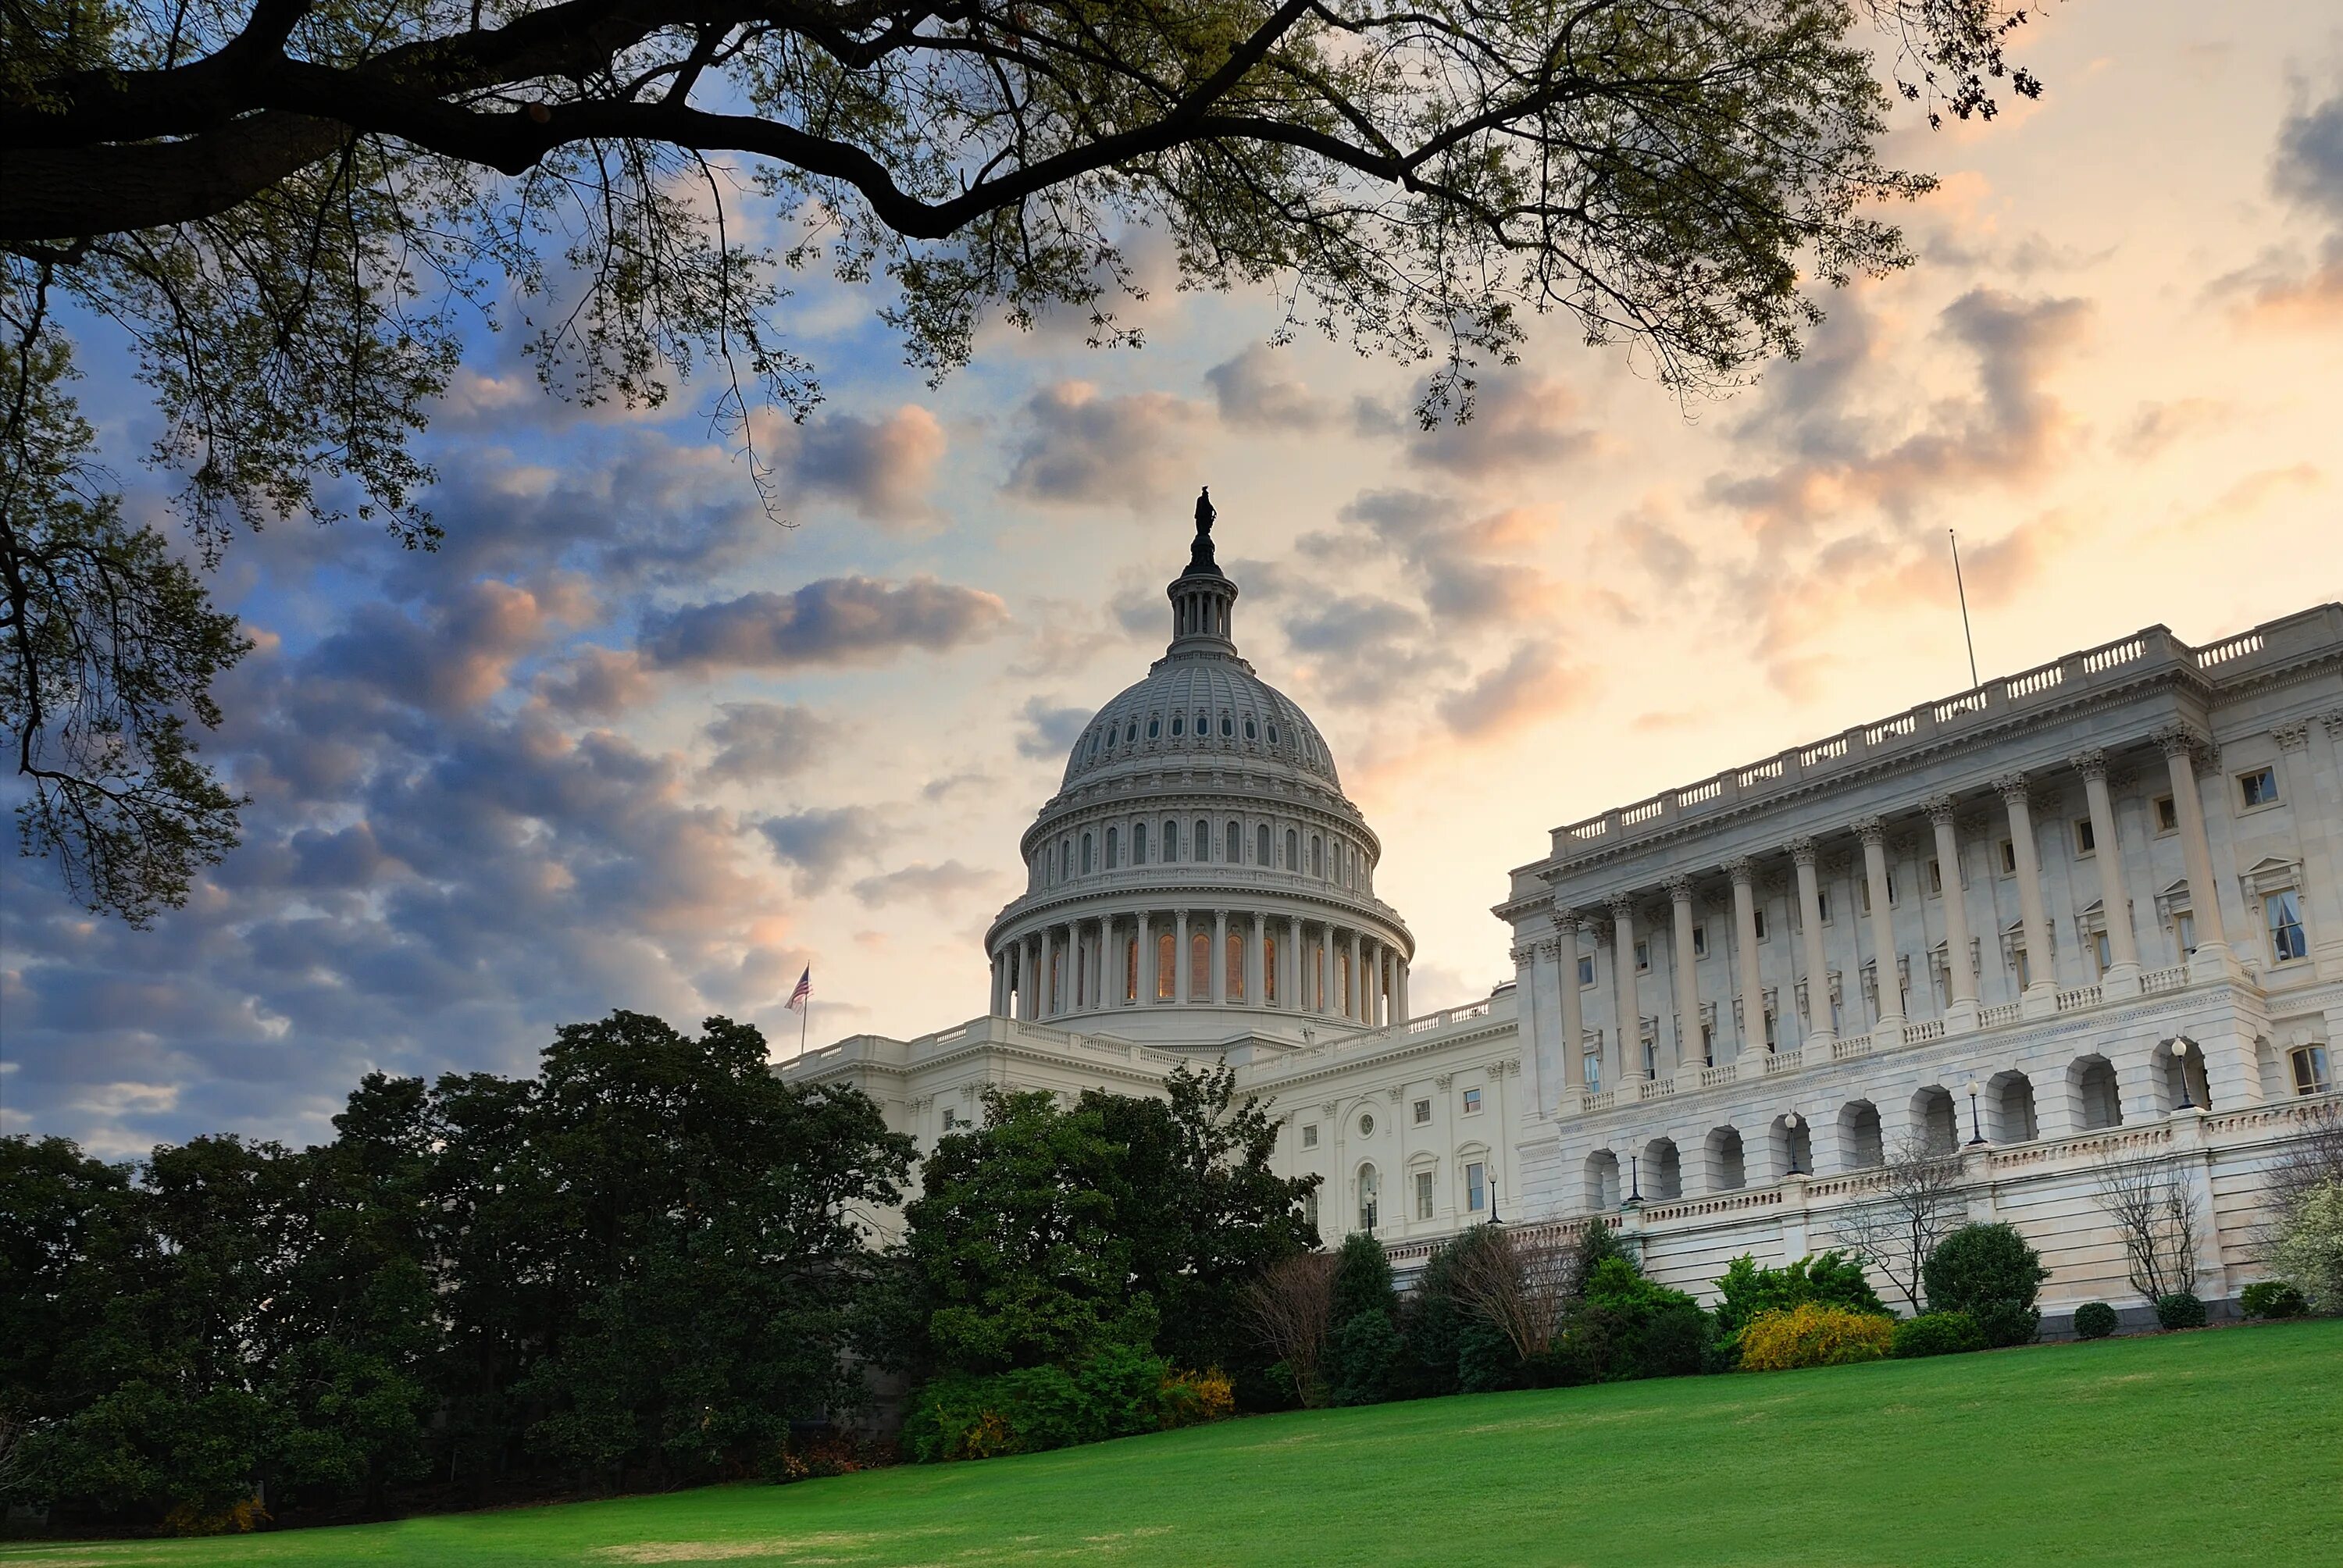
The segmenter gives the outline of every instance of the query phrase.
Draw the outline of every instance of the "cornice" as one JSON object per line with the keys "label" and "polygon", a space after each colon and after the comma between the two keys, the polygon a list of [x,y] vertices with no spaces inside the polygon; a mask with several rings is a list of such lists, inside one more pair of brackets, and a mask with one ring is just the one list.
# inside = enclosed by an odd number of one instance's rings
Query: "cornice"
{"label": "cornice", "polygon": [[1265,1090],[1274,1087],[1289,1087],[1323,1080],[1362,1069],[1415,1060],[1447,1050],[1464,1048],[1519,1035],[1518,1020],[1504,1020],[1451,1035],[1396,1044],[1390,1050],[1362,1055],[1338,1063],[1326,1063],[1249,1082],[1240,1076],[1240,1086],[1251,1090]]}
{"label": "cornice", "polygon": [[[1378,923],[1386,927],[1411,962],[1416,951],[1413,935],[1396,910],[1376,900],[1358,901],[1339,892],[1301,890],[1265,883],[1182,880],[1168,882],[1049,890],[1042,893],[1025,895],[1007,904],[988,927],[983,946],[989,955],[998,940],[1014,926],[1042,918],[1090,920],[1142,912],[1178,913],[1174,905],[1192,898],[1208,908],[1241,903],[1255,896],[1271,896],[1310,906],[1326,913],[1338,914],[1360,923]],[[1230,912],[1260,913],[1273,919],[1289,917],[1272,909],[1248,907]]]}

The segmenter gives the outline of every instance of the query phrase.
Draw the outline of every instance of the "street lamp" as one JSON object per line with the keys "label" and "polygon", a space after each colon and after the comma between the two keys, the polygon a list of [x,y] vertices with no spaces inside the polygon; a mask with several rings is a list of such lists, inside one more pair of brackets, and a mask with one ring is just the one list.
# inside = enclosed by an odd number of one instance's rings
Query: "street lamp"
{"label": "street lamp", "polygon": [[1794,1111],[1786,1114],[1785,1124],[1787,1137],[1789,1165],[1788,1174],[1794,1176],[1806,1174],[1799,1170],[1797,1145],[1797,1133],[1803,1123],[1799,1114]]}
{"label": "street lamp", "polygon": [[2175,1060],[2180,1085],[2180,1100],[2177,1110],[2195,1110],[2191,1098],[2187,1068],[2187,1054],[2190,1041],[2185,1037],[2175,1037],[2168,1044]]}
{"label": "street lamp", "polygon": [[1981,1091],[1981,1085],[1973,1080],[1966,1088],[1972,1104],[1972,1124],[1973,1135],[1969,1142],[1970,1147],[1984,1146],[1987,1141],[1983,1138],[1978,1113],[1978,1097]]}
{"label": "street lamp", "polygon": [[1639,1203],[1642,1201],[1639,1182],[1639,1156],[1631,1153],[1631,1191],[1628,1201]]}

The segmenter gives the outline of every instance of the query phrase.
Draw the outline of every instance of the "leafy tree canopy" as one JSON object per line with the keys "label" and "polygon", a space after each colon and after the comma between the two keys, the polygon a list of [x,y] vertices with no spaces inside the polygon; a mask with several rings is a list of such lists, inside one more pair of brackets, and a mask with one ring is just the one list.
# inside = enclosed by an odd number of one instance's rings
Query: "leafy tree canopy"
{"label": "leafy tree canopy", "polygon": [[[1877,206],[1929,186],[1879,161],[1888,78],[1935,113],[1992,114],[1997,90],[2039,91],[2004,55],[2021,12],[1995,0],[1550,0],[1493,8],[1467,0],[971,0],[743,5],[728,0],[17,0],[0,8],[0,239],[10,353],[0,523],[7,726],[43,789],[25,832],[93,908],[139,918],[184,899],[190,877],[234,842],[234,805],[166,721],[176,711],[210,722],[208,679],[242,648],[196,602],[125,628],[142,680],[92,672],[83,645],[123,588],[43,568],[106,512],[85,429],[60,402],[55,292],[124,333],[164,421],[151,457],[179,476],[178,506],[208,552],[239,518],[369,517],[412,547],[437,537],[421,498],[433,475],[411,444],[460,357],[468,326],[515,324],[548,390],[584,401],[659,402],[701,362],[719,365],[718,412],[753,455],[753,407],[801,417],[820,397],[813,368],[789,347],[787,276],[800,267],[875,284],[910,362],[940,375],[968,360],[980,321],[1078,310],[1101,343],[1132,339],[1116,307],[1140,291],[1126,247],[1141,226],[1169,236],[1181,287],[1268,289],[1291,329],[1312,329],[1431,367],[1419,414],[1467,416],[1476,365],[1513,355],[1530,313],[1564,311],[1592,342],[1631,342],[1666,384],[1688,389],[1730,384],[1763,356],[1791,352],[1818,311],[1813,287],[1903,266],[1909,254]],[[109,546],[137,601],[185,597],[164,556],[133,529]],[[93,707],[130,745],[76,742]],[[65,468],[85,494],[58,501]]]}

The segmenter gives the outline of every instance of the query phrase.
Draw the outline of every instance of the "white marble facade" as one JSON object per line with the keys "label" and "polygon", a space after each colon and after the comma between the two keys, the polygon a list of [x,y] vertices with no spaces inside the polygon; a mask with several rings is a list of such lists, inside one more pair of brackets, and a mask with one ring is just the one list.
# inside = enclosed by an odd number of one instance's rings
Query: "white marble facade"
{"label": "white marble facade", "polygon": [[1329,1239],[1371,1226],[1403,1270],[1441,1237],[1484,1219],[1565,1226],[1594,1217],[1637,1232],[1655,1275],[1697,1292],[1741,1251],[1775,1262],[1833,1244],[1833,1211],[1861,1199],[1865,1170],[1907,1137],[1965,1149],[1973,1213],[2017,1222],[2054,1269],[2045,1306],[2131,1299],[2117,1242],[2090,1199],[2103,1151],[2180,1153],[2205,1211],[2198,1293],[2225,1302],[2253,1277],[2259,1174],[2338,1089],[2330,1047],[2343,1014],[2343,605],[2326,605],[2198,648],[2157,628],[1554,830],[1544,856],[1515,869],[1496,914],[1513,927],[1516,979],[1480,1003],[1413,1018],[1406,1006],[1413,937],[1373,890],[1380,843],[1350,800],[1315,726],[1236,654],[1231,583],[1204,538],[1170,590],[1174,632],[1164,658],[1094,717],[1021,846],[1029,884],[991,925],[989,1015],[911,1041],[855,1036],[787,1065],[790,1079],[856,1082],[924,1146],[975,1116],[983,1086],[1149,1092],[1176,1061],[1225,1060],[1281,1116],[1280,1162],[1322,1177],[1317,1218]]}

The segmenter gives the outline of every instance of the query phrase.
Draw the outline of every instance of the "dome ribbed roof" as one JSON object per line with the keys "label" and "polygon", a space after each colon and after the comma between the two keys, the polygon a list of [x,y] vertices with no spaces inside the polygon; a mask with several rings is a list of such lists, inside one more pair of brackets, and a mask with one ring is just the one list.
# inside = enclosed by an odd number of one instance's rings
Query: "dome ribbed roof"
{"label": "dome ribbed roof", "polygon": [[1160,659],[1146,677],[1106,702],[1078,739],[1070,756],[1061,788],[1070,787],[1087,775],[1134,760],[1155,766],[1194,759],[1224,766],[1254,761],[1284,765],[1340,790],[1340,779],[1330,750],[1314,725],[1294,702],[1255,675],[1245,662],[1231,654],[1201,652]]}

